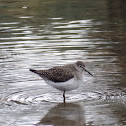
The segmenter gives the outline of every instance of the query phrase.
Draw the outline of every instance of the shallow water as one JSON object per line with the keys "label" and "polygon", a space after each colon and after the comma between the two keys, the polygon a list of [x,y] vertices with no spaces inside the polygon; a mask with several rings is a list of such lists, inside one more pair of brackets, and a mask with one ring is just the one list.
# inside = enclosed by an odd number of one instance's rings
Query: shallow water
{"label": "shallow water", "polygon": [[[118,1],[119,0],[101,0],[77,1],[71,0],[67,1],[47,0],[48,1],[40,0],[35,1],[31,0],[27,1],[22,0],[20,1],[15,0],[0,1],[0,8],[1,12],[0,17],[0,90],[0,126],[77,126],[121,126],[126,125],[126,61],[126,25],[125,6],[126,2],[122,0]],[[40,69],[46,69],[57,65],[57,66],[75,62],[75,61],[80,60],[85,62],[86,67],[94,76],[92,77],[85,73],[84,82],[77,90],[66,92],[66,104],[62,104],[62,92],[59,91],[49,86],[39,77],[29,71],[29,68]]]}

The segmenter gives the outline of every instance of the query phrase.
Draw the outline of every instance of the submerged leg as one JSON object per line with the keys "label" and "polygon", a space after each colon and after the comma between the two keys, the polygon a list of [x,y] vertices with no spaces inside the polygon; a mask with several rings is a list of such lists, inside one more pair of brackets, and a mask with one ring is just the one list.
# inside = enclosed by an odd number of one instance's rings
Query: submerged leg
{"label": "submerged leg", "polygon": [[64,89],[63,96],[64,100],[63,100],[65,104],[65,91]]}

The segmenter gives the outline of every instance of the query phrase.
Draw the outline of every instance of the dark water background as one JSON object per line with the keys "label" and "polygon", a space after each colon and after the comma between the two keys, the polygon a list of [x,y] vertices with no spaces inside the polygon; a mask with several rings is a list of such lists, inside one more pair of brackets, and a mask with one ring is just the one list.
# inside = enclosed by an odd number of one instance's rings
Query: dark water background
{"label": "dark water background", "polygon": [[[126,125],[126,1],[124,0],[10,0],[0,0],[0,126],[122,126]],[[28,68],[44,69],[59,65],[76,62],[74,61],[81,60],[85,62],[87,68],[95,77],[90,77],[87,73],[84,79],[84,83],[78,90],[67,92],[66,97],[67,102],[64,106],[62,102],[62,92],[59,91],[45,84],[43,80],[33,73],[29,72]]]}

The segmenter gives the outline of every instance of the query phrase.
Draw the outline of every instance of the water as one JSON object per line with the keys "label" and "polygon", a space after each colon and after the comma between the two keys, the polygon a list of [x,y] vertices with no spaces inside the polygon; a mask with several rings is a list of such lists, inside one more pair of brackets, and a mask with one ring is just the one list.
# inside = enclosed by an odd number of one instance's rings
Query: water
{"label": "water", "polygon": [[[11,0],[11,2],[8,0],[4,1],[0,0],[0,7],[1,12],[0,17],[0,92],[0,126],[77,126],[122,126],[126,125],[126,88],[125,84],[126,78],[126,36],[125,38],[126,30],[125,1],[121,0],[103,0],[77,1],[73,0],[65,1],[39,0],[35,1],[31,0],[27,1],[23,0],[18,1]],[[45,84],[43,80],[36,75],[30,72],[28,68],[45,69],[58,65],[76,62],[74,61],[81,60],[85,62],[87,69],[95,76],[93,77],[85,73],[84,84],[79,89],[72,91],[66,93],[66,102],[65,106],[62,102],[62,92],[59,91]]]}

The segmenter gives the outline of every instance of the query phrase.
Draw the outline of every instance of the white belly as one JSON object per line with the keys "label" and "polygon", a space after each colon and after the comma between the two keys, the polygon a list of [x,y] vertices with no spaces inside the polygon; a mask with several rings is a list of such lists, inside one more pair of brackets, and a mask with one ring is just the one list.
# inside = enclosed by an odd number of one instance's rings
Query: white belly
{"label": "white belly", "polygon": [[65,91],[63,90],[68,91],[73,90],[78,88],[82,83],[82,80],[77,80],[73,78],[71,79],[66,82],[58,82],[56,83],[51,81],[45,80],[46,83],[53,87],[62,91]]}

